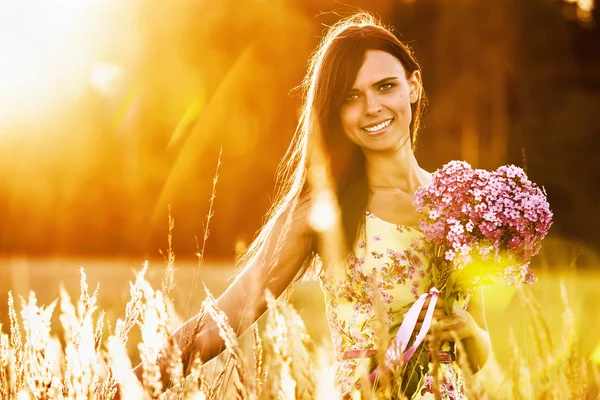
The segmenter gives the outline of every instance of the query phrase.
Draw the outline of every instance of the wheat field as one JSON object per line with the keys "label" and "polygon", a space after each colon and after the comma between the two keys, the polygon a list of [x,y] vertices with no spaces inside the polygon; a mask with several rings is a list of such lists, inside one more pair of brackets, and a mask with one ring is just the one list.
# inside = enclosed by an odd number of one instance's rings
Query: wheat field
{"label": "wheat field", "polygon": [[[229,349],[204,366],[196,359],[189,377],[184,380],[179,353],[172,350],[171,389],[165,393],[151,367],[147,372],[143,386],[136,385],[130,369],[142,359],[152,365],[169,333],[187,317],[198,312],[203,301],[218,319],[219,313],[202,288],[203,282],[215,297],[225,289],[232,274],[232,262],[206,262],[198,268],[195,262],[178,261],[173,277],[173,288],[166,297],[160,290],[166,266],[160,261],[149,263],[119,260],[84,260],[11,258],[0,261],[4,293],[11,293],[1,307],[2,333],[0,337],[0,394],[3,399],[63,398],[68,399],[111,399],[115,392],[115,381],[121,381],[123,398],[181,398],[185,399],[224,398],[335,398],[331,366],[334,361],[320,287],[316,282],[296,284],[289,306],[271,301],[268,311],[254,327],[238,339],[223,325]],[[537,284],[522,289],[491,287],[485,289],[486,316],[493,347],[493,357],[476,376],[478,398],[532,398],[539,399],[598,398],[600,383],[600,317],[596,307],[599,297],[600,271],[577,268],[573,254],[552,255],[542,252]],[[385,398],[385,393],[370,393],[373,397]],[[567,263],[559,270],[552,263]]]}

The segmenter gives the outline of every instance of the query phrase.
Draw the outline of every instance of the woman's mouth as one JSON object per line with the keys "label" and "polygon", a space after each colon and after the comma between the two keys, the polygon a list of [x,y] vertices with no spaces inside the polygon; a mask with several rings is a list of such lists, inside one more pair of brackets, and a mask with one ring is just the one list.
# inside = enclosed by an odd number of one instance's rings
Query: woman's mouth
{"label": "woman's mouth", "polygon": [[394,118],[390,118],[376,124],[372,124],[362,127],[361,129],[365,130],[369,135],[372,135],[377,134],[383,131],[390,125]]}

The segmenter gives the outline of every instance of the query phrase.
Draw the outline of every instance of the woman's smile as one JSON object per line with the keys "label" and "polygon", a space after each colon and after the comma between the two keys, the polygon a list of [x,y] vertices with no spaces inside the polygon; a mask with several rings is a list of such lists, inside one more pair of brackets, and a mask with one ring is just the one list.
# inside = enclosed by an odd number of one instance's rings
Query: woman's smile
{"label": "woman's smile", "polygon": [[394,117],[383,120],[384,121],[374,123],[361,127],[362,130],[366,131],[369,136],[376,136],[381,134],[386,131],[388,127],[392,124]]}

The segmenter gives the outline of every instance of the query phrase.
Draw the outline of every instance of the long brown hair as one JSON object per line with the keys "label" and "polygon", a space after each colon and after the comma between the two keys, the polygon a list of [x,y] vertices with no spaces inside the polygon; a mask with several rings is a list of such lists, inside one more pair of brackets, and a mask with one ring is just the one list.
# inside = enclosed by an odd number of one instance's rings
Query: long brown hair
{"label": "long brown hair", "polygon": [[[326,156],[332,184],[341,212],[341,224],[346,247],[352,249],[359,234],[363,227],[368,198],[368,186],[364,156],[360,148],[346,137],[342,129],[339,116],[342,105],[355,80],[367,50],[383,50],[395,56],[402,63],[408,78],[413,72],[421,69],[410,48],[397,39],[389,28],[385,27],[370,14],[362,12],[340,20],[329,28],[309,61],[308,70],[301,86],[303,94],[302,113],[293,139],[277,171],[276,195],[263,226],[258,235],[238,263],[240,267],[247,265],[257,256],[269,238],[278,219],[296,206],[300,198],[308,189],[307,177],[310,161],[311,146],[315,143],[321,143]],[[425,93],[421,92],[416,103],[412,104],[412,120],[410,126],[410,139],[414,150],[421,117],[426,105]],[[314,250],[301,268],[301,276],[313,263],[316,254]]]}

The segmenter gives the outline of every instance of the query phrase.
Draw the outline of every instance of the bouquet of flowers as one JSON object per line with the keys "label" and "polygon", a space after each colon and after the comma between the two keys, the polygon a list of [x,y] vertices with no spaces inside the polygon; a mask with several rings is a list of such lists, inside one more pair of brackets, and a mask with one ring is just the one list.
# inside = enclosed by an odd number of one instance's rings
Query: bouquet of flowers
{"label": "bouquet of flowers", "polygon": [[529,262],[540,250],[542,241],[552,224],[552,213],[549,208],[545,192],[529,180],[522,169],[513,165],[503,166],[492,172],[473,168],[464,161],[451,161],[434,173],[431,184],[418,190],[415,195],[414,205],[421,216],[419,225],[427,242],[430,259],[428,270],[432,286],[436,287],[445,303],[446,312],[451,312],[453,301],[471,292],[475,286],[500,282],[510,285],[530,284],[537,280],[529,267]]}
{"label": "bouquet of flowers", "polygon": [[[523,170],[515,166],[503,166],[492,172],[479,169],[472,169],[468,163],[460,161],[451,161],[435,172],[431,184],[416,191],[414,205],[420,215],[419,228],[423,232],[430,261],[427,270],[430,280],[430,289],[409,306],[401,325],[385,355],[383,369],[390,369],[401,358],[401,365],[408,366],[414,379],[418,380],[427,367],[427,357],[420,352],[419,360],[411,360],[429,330],[435,305],[439,297],[443,299],[446,312],[451,313],[454,302],[462,296],[466,297],[476,286],[501,282],[511,286],[533,283],[537,280],[529,267],[529,262],[540,250],[542,241],[552,224],[552,213],[549,208],[545,192],[530,181]],[[420,332],[413,332],[418,316],[425,304],[427,298],[431,298]],[[375,380],[379,372],[377,367],[371,374],[371,381]],[[406,347],[413,337],[412,347]],[[422,368],[414,370],[418,363]]]}

